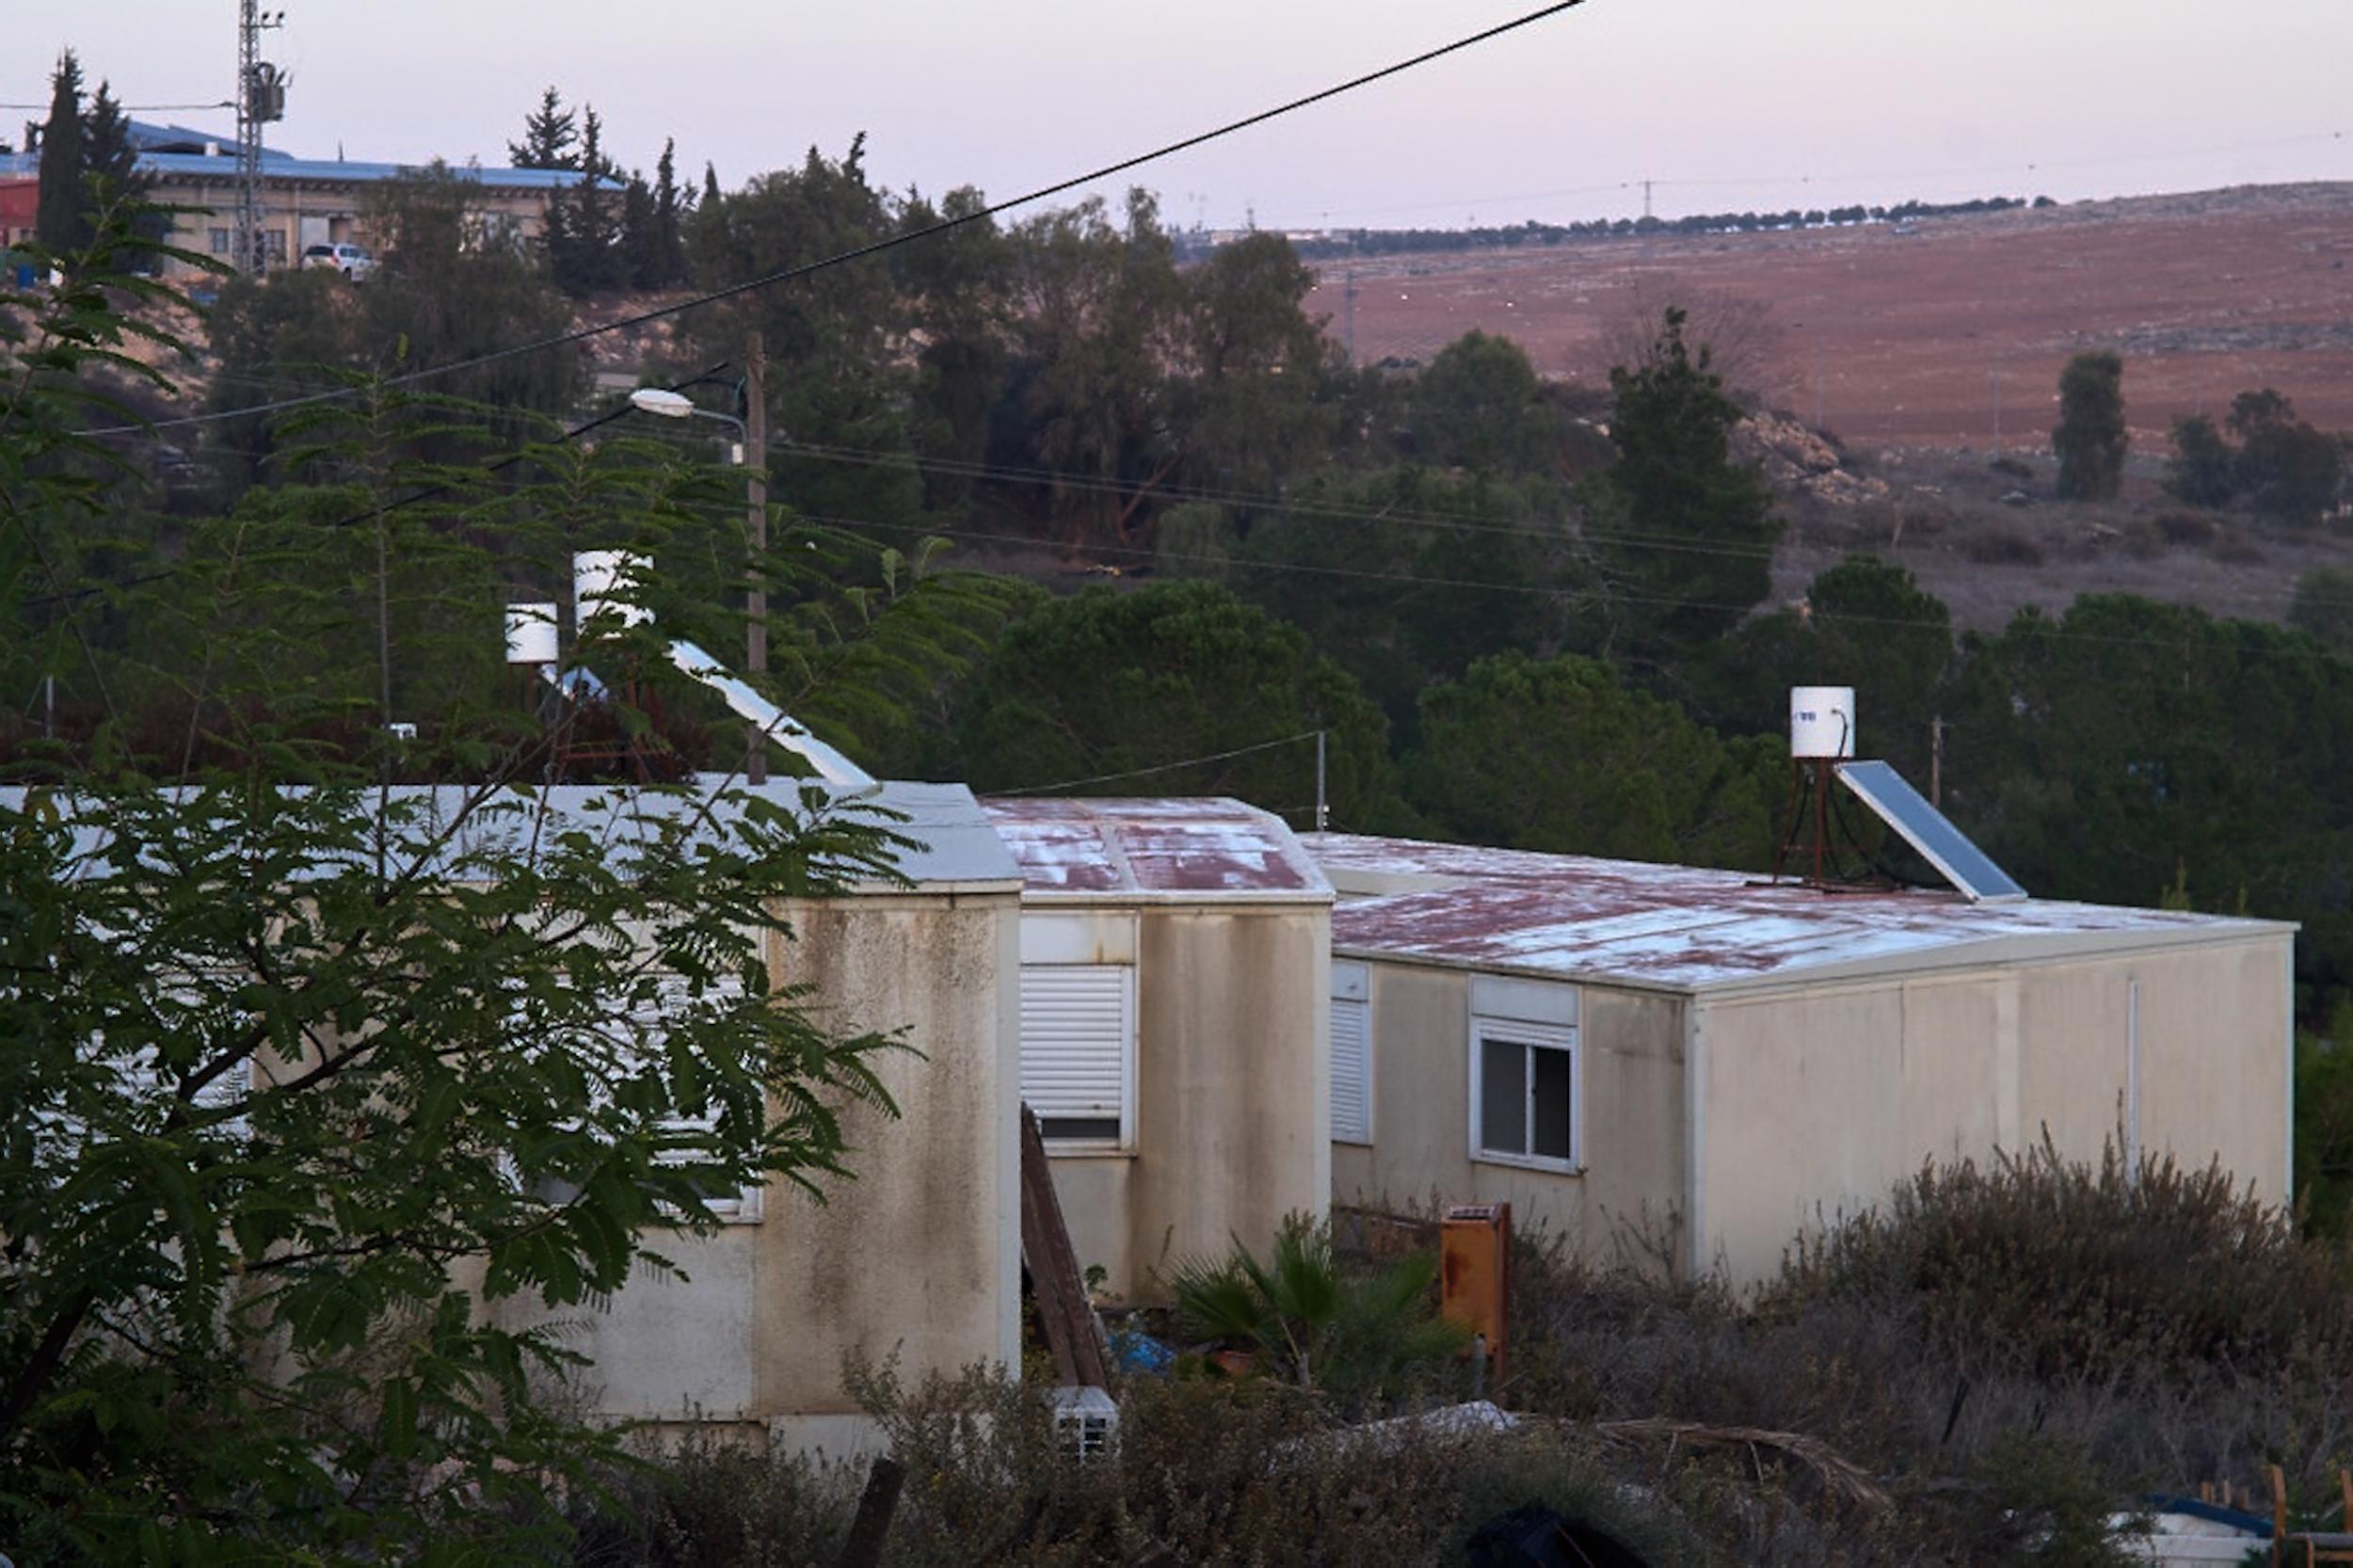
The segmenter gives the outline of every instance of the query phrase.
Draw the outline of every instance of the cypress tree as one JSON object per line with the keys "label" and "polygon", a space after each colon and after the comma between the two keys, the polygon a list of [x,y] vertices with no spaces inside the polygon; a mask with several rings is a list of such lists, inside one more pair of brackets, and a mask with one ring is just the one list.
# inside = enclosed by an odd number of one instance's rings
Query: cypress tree
{"label": "cypress tree", "polygon": [[681,224],[684,202],[676,178],[674,138],[667,138],[658,163],[652,192],[653,208],[652,286],[666,287],[681,281],[685,273],[684,251]]}
{"label": "cypress tree", "polygon": [[60,255],[81,249],[91,236],[85,186],[84,125],[81,111],[82,75],[76,56],[69,49],[61,56],[53,77],[53,100],[41,135],[35,234],[41,245]]}

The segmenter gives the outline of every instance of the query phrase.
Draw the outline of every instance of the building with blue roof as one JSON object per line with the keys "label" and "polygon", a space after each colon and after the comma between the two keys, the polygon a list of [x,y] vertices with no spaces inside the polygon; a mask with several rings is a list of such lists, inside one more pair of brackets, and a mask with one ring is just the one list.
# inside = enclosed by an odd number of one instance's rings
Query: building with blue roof
{"label": "building with blue roof", "polygon": [[[293,265],[312,245],[369,242],[365,194],[372,186],[424,171],[422,166],[376,161],[309,158],[264,147],[261,151],[261,243],[269,265]],[[151,179],[150,200],[181,209],[168,240],[175,247],[228,261],[233,256],[239,150],[235,139],[191,128],[133,120],[130,131],[139,170]],[[470,164],[442,166],[451,177],[479,187],[484,238],[535,240],[544,232],[549,193],[576,184],[581,176],[570,170],[489,168]],[[0,181],[38,174],[39,153],[0,155]],[[602,188],[618,193],[621,183],[606,178]]]}

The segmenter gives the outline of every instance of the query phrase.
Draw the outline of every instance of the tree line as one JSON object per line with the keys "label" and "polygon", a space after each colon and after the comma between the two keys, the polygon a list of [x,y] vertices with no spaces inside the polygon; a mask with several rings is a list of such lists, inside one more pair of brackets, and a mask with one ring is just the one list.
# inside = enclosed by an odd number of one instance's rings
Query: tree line
{"label": "tree line", "polygon": [[[1670,218],[1646,214],[1640,217],[1599,218],[1561,224],[1529,219],[1515,225],[1472,225],[1452,229],[1353,229],[1303,235],[1295,242],[1302,257],[1318,261],[1388,254],[1560,245],[1571,240],[1779,232],[1825,227],[1841,227],[2057,206],[2046,195],[2028,200],[1999,196],[1935,203],[1914,199],[1890,205],[1854,203],[1839,207],[1692,214]],[[1205,231],[1192,230],[1181,236],[1184,253],[1194,258],[1214,249],[1216,243]]]}

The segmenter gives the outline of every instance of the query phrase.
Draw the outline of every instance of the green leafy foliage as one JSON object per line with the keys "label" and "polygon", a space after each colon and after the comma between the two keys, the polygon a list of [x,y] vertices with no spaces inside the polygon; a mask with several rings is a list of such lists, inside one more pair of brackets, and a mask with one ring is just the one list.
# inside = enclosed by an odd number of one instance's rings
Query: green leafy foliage
{"label": "green leafy foliage", "polygon": [[[481,201],[480,186],[439,164],[369,187],[365,219],[380,251],[378,266],[363,286],[353,288],[332,270],[310,269],[233,278],[223,284],[209,333],[218,366],[212,379],[211,408],[219,414],[335,388],[350,374],[392,375],[472,358],[529,338],[555,335],[569,326],[568,307],[529,257],[500,232]],[[493,434],[526,440],[541,432],[540,418],[568,413],[585,386],[581,363],[564,354],[516,358],[439,381],[434,391],[499,410],[474,421]],[[222,419],[214,428],[216,444],[249,482],[273,481],[285,472],[269,464],[278,435],[269,415]]]}
{"label": "green leafy foliage", "polygon": [[1424,460],[1441,467],[1520,472],[1547,472],[1558,461],[1561,447],[1560,416],[1545,400],[1542,386],[1524,350],[1508,339],[1473,330],[1441,350],[1411,385],[1411,420],[1416,451]]}
{"label": "green leafy foliage", "polygon": [[1761,866],[1775,843],[1775,813],[1787,792],[1785,752],[1752,739],[1725,744],[1670,703],[1625,687],[1605,664],[1571,655],[1539,662],[1521,655],[1500,655],[1476,663],[1461,682],[1434,688],[1422,698],[1420,748],[1402,767],[1407,799],[1424,816],[1473,842],[1563,853],[1709,865]]}
{"label": "green leafy foliage", "polygon": [[2201,414],[2177,420],[2173,428],[2174,456],[2169,460],[2164,485],[2168,492],[2191,504],[2217,507],[2226,504],[2235,493],[2234,452],[2210,417]]}
{"label": "green leafy foliage", "polygon": [[2291,523],[2311,524],[2336,503],[2344,468],[2344,442],[2296,418],[2290,399],[2267,388],[2240,394],[2233,400],[2227,425],[2241,442],[2233,463],[2233,486],[2249,495],[2257,512]]}
{"label": "green leafy foliage", "polygon": [[2348,973],[2347,929],[2334,885],[2353,824],[2341,787],[2347,730],[2332,717],[2353,701],[2353,668],[2300,633],[2125,596],[2084,596],[2060,617],[2023,612],[2000,636],[1968,647],[1945,782],[1958,820],[2031,889],[2105,902],[2149,904],[2184,872],[2200,908],[2306,912],[2297,962],[2306,980],[2333,987]]}
{"label": "green leafy foliage", "polygon": [[1546,653],[1560,647],[1591,580],[1577,554],[1561,487],[1540,479],[1483,473],[1454,476],[1418,466],[1323,473],[1295,488],[1281,504],[1254,510],[1245,534],[1237,529],[1215,547],[1244,568],[1232,574],[1236,588],[1307,632],[1314,648],[1335,659],[1361,681],[1402,738],[1418,723],[1417,699],[1433,681],[1460,677],[1478,658],[1506,651]]}
{"label": "green leafy foliage", "polygon": [[41,133],[35,236],[52,254],[60,255],[84,249],[91,238],[86,176],[88,171],[84,153],[84,125],[81,103],[83,80],[80,63],[71,49],[62,53],[53,74],[51,104]]}
{"label": "green leafy foliage", "polygon": [[964,772],[977,790],[1024,789],[1080,779],[1080,793],[1235,794],[1303,821],[1312,814],[1315,751],[1310,730],[1326,730],[1329,802],[1335,823],[1351,826],[1378,823],[1389,810],[1382,715],[1332,660],[1313,654],[1305,635],[1211,584],[1172,582],[1124,594],[1099,588],[1044,604],[1008,628],[963,699],[955,735]]}
{"label": "green leafy foliage", "polygon": [[912,565],[843,547],[830,577],[807,561],[744,561],[732,516],[704,506],[712,477],[657,444],[536,442],[494,483],[479,406],[350,374],[275,431],[291,482],[186,530],[170,562],[135,561],[125,588],[92,581],[43,543],[121,504],[110,452],[75,429],[106,397],[90,382],[141,328],[116,303],[161,289],[97,265],[130,232],[117,223],[64,287],[0,300],[8,382],[0,408],[0,539],[9,613],[41,634],[7,643],[9,675],[55,675],[92,717],[49,741],[11,729],[7,767],[31,785],[0,797],[0,1535],[26,1560],[386,1558],[472,1562],[558,1549],[561,1502],[591,1496],[618,1440],[571,1416],[564,1313],[595,1308],[675,1236],[714,1224],[703,1194],[767,1182],[820,1192],[846,1178],[841,1113],[890,1109],[870,1062],[903,1042],[822,1029],[782,974],[786,903],[894,876],[891,821],[812,789],[751,795],[706,781],[556,797],[541,782],[570,768],[589,705],[541,724],[519,712],[495,658],[502,600],[561,580],[574,545],[628,543],[680,568],[649,592],[664,632],[591,629],[584,657],[636,676],[643,707],[600,710],[672,778],[703,760],[663,712],[711,700],[665,676],[657,638],[726,614],[684,600],[699,554],[723,584],[760,570],[788,594],[776,615],[788,674],[840,695],[854,680],[922,677],[935,594]]}
{"label": "green leafy foliage", "polygon": [[2063,370],[2059,381],[2060,421],[2052,433],[2053,449],[2059,461],[2057,492],[2062,499],[2103,500],[2114,498],[2121,485],[2123,460],[2129,444],[2121,386],[2123,367],[2121,358],[2112,352],[2099,351],[2076,354]]}
{"label": "green leafy foliage", "polygon": [[1251,1352],[1264,1373],[1331,1398],[1342,1411],[1362,1412],[1382,1397],[1396,1398],[1412,1379],[1445,1381],[1468,1336],[1460,1325],[1435,1315],[1436,1259],[1433,1254],[1417,1253],[1374,1270],[1346,1265],[1335,1256],[1328,1225],[1295,1216],[1280,1229],[1263,1261],[1238,1240],[1226,1259],[1190,1259],[1179,1266],[1170,1284],[1177,1318],[1187,1336]]}
{"label": "green leafy foliage", "polygon": [[[908,461],[909,369],[895,349],[910,328],[909,303],[895,289],[889,260],[876,257],[837,266],[744,298],[736,309],[700,312],[683,323],[696,364],[741,363],[746,331],[760,330],[770,363],[771,430],[797,449],[771,455],[772,480],[806,516],[840,526],[912,524],[920,513],[923,487]],[[889,199],[867,178],[862,136],[838,159],[811,148],[798,167],[761,174],[718,201],[703,200],[687,228],[686,249],[694,282],[712,287],[774,273],[862,248],[891,234],[899,225]],[[909,536],[899,533],[888,541],[904,547]]]}
{"label": "green leafy foliage", "polygon": [[2340,657],[2353,655],[2353,568],[2323,566],[2298,576],[2287,617],[2289,624],[2313,637]]}
{"label": "green leafy foliage", "polygon": [[2320,1028],[2297,1032],[2294,1084],[2296,1111],[2294,1190],[2308,1229],[2315,1235],[2344,1240],[2353,1235],[2353,1003],[2340,999]]}
{"label": "green leafy foliage", "polygon": [[1752,618],[1705,657],[1691,674],[1692,707],[1731,733],[1774,732],[1785,723],[1788,689],[1801,685],[1854,686],[1860,722],[1867,727],[1869,754],[1890,760],[1912,777],[1926,779],[1930,760],[1931,725],[1949,701],[1958,651],[1945,603],[1921,588],[1910,569],[1858,553],[1816,575],[1799,604]]}
{"label": "green leafy foliage", "polygon": [[1770,589],[1770,556],[1784,526],[1771,510],[1771,494],[1755,472],[1731,461],[1729,435],[1743,414],[1711,369],[1708,348],[1685,342],[1683,311],[1669,308],[1649,351],[1637,364],[1614,366],[1609,376],[1614,404],[1609,432],[1618,458],[1599,482],[1586,486],[1586,534],[1603,573],[1608,616],[1593,645],[1639,671],[1669,668],[1726,634]]}

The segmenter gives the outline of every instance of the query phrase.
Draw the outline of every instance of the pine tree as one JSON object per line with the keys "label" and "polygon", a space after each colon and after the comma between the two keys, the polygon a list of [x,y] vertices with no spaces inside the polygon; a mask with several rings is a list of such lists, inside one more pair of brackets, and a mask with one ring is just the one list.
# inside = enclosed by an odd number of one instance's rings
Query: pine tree
{"label": "pine tree", "polygon": [[[592,106],[583,106],[581,144],[575,166],[581,177],[568,188],[550,194],[550,259],[557,285],[575,296],[600,292],[622,282],[621,215],[604,182],[617,178],[618,168],[602,152],[600,118]],[[560,232],[555,220],[559,211],[563,216]]]}
{"label": "pine tree", "polygon": [[574,111],[563,107],[558,90],[552,85],[544,90],[538,109],[526,116],[524,138],[507,143],[510,164],[520,168],[569,169],[581,167],[573,149],[578,139]]}
{"label": "pine tree", "polygon": [[623,191],[620,209],[619,272],[625,283],[640,289],[660,286],[655,198],[642,174],[632,170]]}
{"label": "pine tree", "polygon": [[684,211],[691,205],[691,193],[683,198],[676,178],[674,138],[667,138],[658,163],[652,192],[654,237],[652,249],[654,277],[648,286],[666,287],[682,281],[685,270],[681,221]]}
{"label": "pine tree", "polygon": [[91,235],[85,185],[84,126],[81,111],[82,79],[80,65],[72,50],[65,51],[53,74],[53,100],[41,135],[35,234],[41,245],[60,255],[83,249]]}
{"label": "pine tree", "polygon": [[86,174],[105,180],[110,192],[118,196],[135,194],[144,186],[137,168],[137,152],[132,140],[129,118],[119,101],[113,97],[108,83],[103,80],[83,118],[84,146],[82,159]]}

